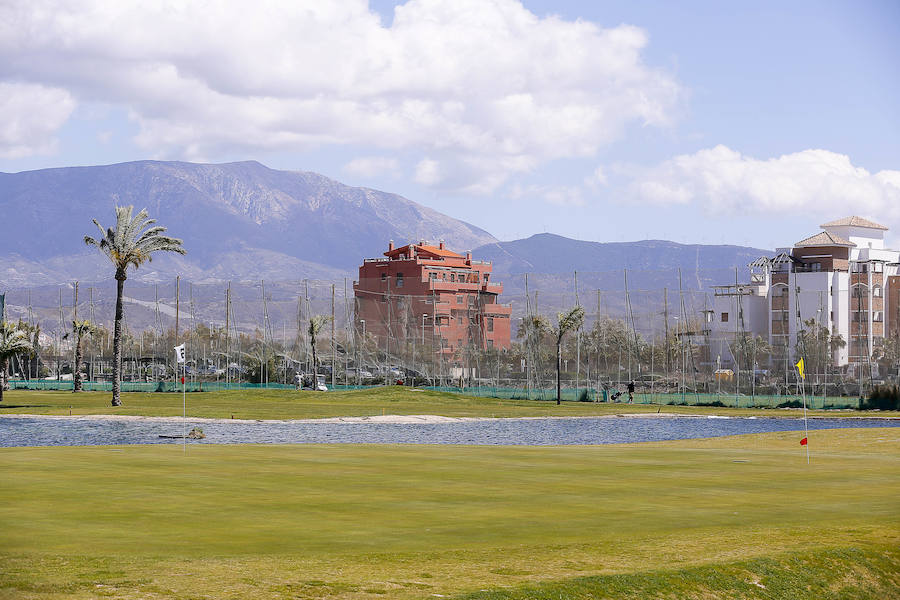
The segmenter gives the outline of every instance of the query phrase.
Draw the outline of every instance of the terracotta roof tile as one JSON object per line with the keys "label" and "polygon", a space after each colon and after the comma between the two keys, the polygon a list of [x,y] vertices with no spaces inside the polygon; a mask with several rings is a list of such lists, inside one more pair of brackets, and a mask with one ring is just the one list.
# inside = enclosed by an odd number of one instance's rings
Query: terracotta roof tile
{"label": "terracotta roof tile", "polygon": [[416,245],[409,244],[384,253],[385,256],[392,257],[402,254],[410,255],[412,246],[416,247],[420,253],[425,253],[440,257],[451,258],[464,258],[464,256],[446,249],[442,249],[436,246],[414,244]]}
{"label": "terracotta roof tile", "polygon": [[882,225],[858,216],[848,216],[819,226],[823,228],[827,227],[846,226],[851,226],[883,230],[888,230],[888,228]]}
{"label": "terracotta roof tile", "polygon": [[857,245],[835,234],[823,231],[807,238],[796,243],[794,247],[808,247],[831,246],[841,246],[854,247]]}

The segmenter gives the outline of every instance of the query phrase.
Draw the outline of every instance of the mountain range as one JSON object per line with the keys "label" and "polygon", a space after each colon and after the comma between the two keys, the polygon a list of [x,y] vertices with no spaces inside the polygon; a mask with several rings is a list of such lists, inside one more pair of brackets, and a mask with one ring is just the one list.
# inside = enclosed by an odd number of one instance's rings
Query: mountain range
{"label": "mountain range", "polygon": [[0,244],[0,282],[10,287],[60,283],[73,280],[92,281],[108,278],[109,267],[101,256],[82,245],[83,235],[96,235],[92,217],[105,226],[112,225],[113,205],[134,205],[136,210],[145,208],[167,228],[170,235],[186,240],[187,257],[162,256],[135,272],[135,278],[147,282],[170,279],[176,272],[191,280],[336,278],[344,276],[363,258],[382,251],[388,240],[444,239],[453,247],[470,249],[497,240],[483,230],[396,195],[365,188],[351,187],[315,173],[272,170],[255,161],[215,165],[174,162],[141,161],[104,166],[59,168],[0,175],[0,211],[6,224]]}
{"label": "mountain range", "polygon": [[146,208],[173,236],[185,239],[186,256],[162,255],[133,273],[132,279],[145,283],[170,281],[177,275],[197,283],[231,280],[297,281],[302,279],[337,280],[353,276],[363,257],[380,256],[391,238],[399,245],[414,240],[445,240],[448,247],[461,251],[472,250],[475,258],[493,261],[497,279],[510,278],[515,289],[523,273],[566,274],[576,271],[593,275],[597,285],[619,287],[621,269],[632,269],[653,280],[655,272],[670,286],[677,269],[685,270],[689,288],[705,287],[710,281],[703,273],[743,266],[768,251],[738,246],[688,245],[656,240],[616,243],[580,241],[546,233],[504,243],[477,226],[450,217],[395,194],[346,185],[316,173],[274,170],[254,161],[222,164],[140,161],[103,166],[55,168],[17,173],[0,173],[0,211],[5,225],[0,238],[0,287],[5,289],[109,280],[111,268],[103,256],[82,244],[84,234],[97,235],[92,218],[109,227],[116,204]]}

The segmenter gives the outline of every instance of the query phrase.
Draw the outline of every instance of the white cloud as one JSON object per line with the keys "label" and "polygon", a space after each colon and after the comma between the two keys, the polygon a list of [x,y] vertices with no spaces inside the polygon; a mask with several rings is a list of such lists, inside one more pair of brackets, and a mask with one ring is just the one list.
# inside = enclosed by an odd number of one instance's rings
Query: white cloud
{"label": "white cloud", "polygon": [[17,158],[55,153],[57,145],[56,132],[68,119],[75,107],[75,102],[70,94],[63,89],[47,87],[41,85],[6,82],[0,81],[0,151],[0,158]]}
{"label": "white cloud", "polygon": [[496,189],[511,174],[557,158],[589,155],[619,137],[629,123],[666,126],[679,106],[681,89],[670,75],[645,65],[640,54],[648,41],[643,31],[625,24],[605,29],[591,22],[536,17],[516,0],[411,0],[396,8],[392,25],[386,28],[364,0],[318,0],[314,2],[259,1],[249,10],[245,4],[224,1],[167,3],[88,0],[23,0],[0,4],[0,80],[15,78],[67,89],[79,99],[126,107],[141,129],[135,141],[154,155],[189,158],[240,151],[299,149],[328,144],[367,145],[389,150],[412,149],[439,162],[444,176],[433,184],[482,194]]}
{"label": "white cloud", "polygon": [[418,163],[415,170],[415,181],[424,185],[433,186],[438,185],[444,178],[440,171],[440,167],[438,162],[431,159],[425,158]]}
{"label": "white cloud", "polygon": [[372,177],[388,175],[394,177],[399,174],[399,162],[395,159],[387,157],[379,157],[360,157],[352,160],[343,166],[343,170],[350,174],[362,177]]}
{"label": "white cloud", "polygon": [[576,207],[583,206],[585,203],[582,191],[579,187],[575,186],[541,185],[531,185],[523,186],[516,184],[511,187],[508,196],[510,199],[517,200],[525,198],[537,198],[547,203],[558,206],[565,207]]}
{"label": "white cloud", "polygon": [[596,190],[607,185],[608,181],[605,171],[602,166],[598,166],[593,172],[584,179],[585,186],[592,190]]}
{"label": "white cloud", "polygon": [[827,151],[812,149],[763,160],[746,156],[722,145],[692,154],[677,156],[649,169],[630,168],[624,170],[634,178],[629,187],[629,197],[660,204],[697,204],[712,213],[798,214],[808,212],[828,215],[841,214],[865,214],[895,217],[900,213],[900,171],[882,171],[873,173],[852,164],[848,156]]}

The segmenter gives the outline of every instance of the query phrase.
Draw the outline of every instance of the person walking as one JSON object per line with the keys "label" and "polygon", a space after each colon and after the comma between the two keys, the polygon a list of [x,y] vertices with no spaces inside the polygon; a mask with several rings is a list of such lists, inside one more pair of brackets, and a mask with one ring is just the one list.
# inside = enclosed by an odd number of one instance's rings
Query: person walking
{"label": "person walking", "polygon": [[629,403],[633,403],[635,388],[635,381],[631,380],[628,385],[628,391]]}

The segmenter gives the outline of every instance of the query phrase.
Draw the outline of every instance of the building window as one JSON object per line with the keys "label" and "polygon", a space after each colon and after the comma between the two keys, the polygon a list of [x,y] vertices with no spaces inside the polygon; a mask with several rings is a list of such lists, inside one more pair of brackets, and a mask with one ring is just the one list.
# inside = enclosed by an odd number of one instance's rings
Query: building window
{"label": "building window", "polygon": [[866,298],[865,285],[863,284],[855,284],[852,289],[852,297],[857,298]]}
{"label": "building window", "polygon": [[494,341],[493,339],[489,339],[488,338],[487,343],[488,348],[493,348],[494,346]]}
{"label": "building window", "polygon": [[464,320],[462,315],[458,315],[457,318],[457,323],[458,325],[462,325],[464,324]]}
{"label": "building window", "polygon": [[873,296],[876,297],[882,297],[882,287],[879,285],[875,285],[873,288]]}
{"label": "building window", "polygon": [[722,314],[721,312],[721,322],[728,322],[729,318],[729,314],[727,312],[723,312]]}
{"label": "building window", "polygon": [[487,283],[489,282],[490,274],[486,273],[484,275],[484,282]]}
{"label": "building window", "polygon": [[451,282],[455,282],[456,281],[456,277],[455,274],[451,273],[450,276],[450,280]]}
{"label": "building window", "polygon": [[874,311],[873,314],[873,322],[883,322],[883,311]]}
{"label": "building window", "polygon": [[457,295],[456,298],[456,302],[459,306],[460,305],[464,304],[464,295]]}
{"label": "building window", "polygon": [[494,330],[494,321],[493,317],[488,317],[487,320],[487,331],[489,332],[493,332]]}
{"label": "building window", "polygon": [[387,274],[384,272],[382,272],[381,275],[381,281],[384,282],[387,280]]}
{"label": "building window", "polygon": [[403,278],[403,274],[398,272],[396,275],[396,287],[399,288],[403,287],[404,282]]}

